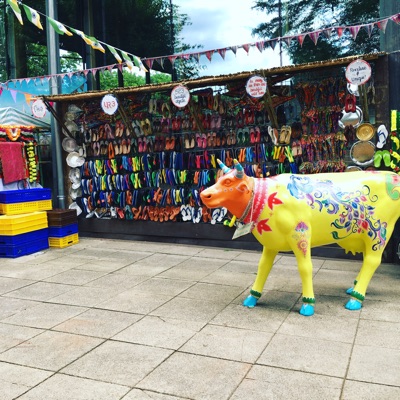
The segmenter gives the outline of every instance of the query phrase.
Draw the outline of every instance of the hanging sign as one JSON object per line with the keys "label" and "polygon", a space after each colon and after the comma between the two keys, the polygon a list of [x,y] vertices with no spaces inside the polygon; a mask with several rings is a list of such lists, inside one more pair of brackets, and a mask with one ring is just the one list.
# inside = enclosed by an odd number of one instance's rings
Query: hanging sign
{"label": "hanging sign", "polygon": [[260,98],[264,96],[267,90],[267,85],[266,81],[263,77],[259,76],[253,76],[248,79],[246,86],[246,92],[252,97],[256,98]]}
{"label": "hanging sign", "polygon": [[38,118],[42,118],[45,116],[46,112],[46,107],[44,103],[41,99],[38,99],[34,101],[31,107],[33,115]]}
{"label": "hanging sign", "polygon": [[190,97],[190,93],[188,89],[184,86],[182,85],[177,85],[179,86],[174,87],[171,92],[171,100],[175,107],[182,108],[184,107],[189,103]]}
{"label": "hanging sign", "polygon": [[371,75],[371,67],[369,63],[363,60],[355,60],[347,66],[345,75],[347,80],[350,84],[357,85],[361,85],[366,83],[370,79]]}
{"label": "hanging sign", "polygon": [[118,102],[116,98],[112,95],[110,94],[108,94],[104,96],[101,101],[101,106],[104,112],[109,115],[112,115],[117,111],[118,107]]}

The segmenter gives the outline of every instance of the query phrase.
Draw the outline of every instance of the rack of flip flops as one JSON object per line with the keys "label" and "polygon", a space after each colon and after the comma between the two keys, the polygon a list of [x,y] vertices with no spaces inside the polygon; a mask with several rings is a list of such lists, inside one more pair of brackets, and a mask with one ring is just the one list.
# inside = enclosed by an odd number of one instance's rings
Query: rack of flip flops
{"label": "rack of flip flops", "polygon": [[265,177],[285,172],[296,172],[298,154],[293,154],[290,144],[292,131],[290,126],[284,126],[278,131],[269,129],[269,121],[261,101],[240,102],[211,91],[206,90],[193,97],[189,105],[183,108],[176,108],[169,98],[157,94],[130,108],[129,127],[121,119],[100,117],[97,122],[92,120],[88,125],[90,115],[81,115],[77,121],[86,142],[87,156],[80,169],[82,194],[74,200],[82,212],[81,217],[114,218],[129,220],[147,220],[159,222],[167,221],[221,223],[226,219],[227,209],[208,210],[202,203],[199,195],[203,189],[213,184],[221,172],[218,166],[217,159],[232,167],[235,158],[242,164],[248,176]]}

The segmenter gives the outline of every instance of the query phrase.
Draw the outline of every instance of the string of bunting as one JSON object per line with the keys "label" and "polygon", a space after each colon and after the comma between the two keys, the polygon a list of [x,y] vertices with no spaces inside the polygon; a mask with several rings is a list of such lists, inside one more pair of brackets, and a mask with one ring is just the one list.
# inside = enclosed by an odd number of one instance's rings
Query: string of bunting
{"label": "string of bunting", "polygon": [[387,25],[390,20],[400,26],[400,13],[365,24],[361,24],[349,26],[336,26],[290,36],[286,36],[216,49],[154,57],[142,58],[131,53],[126,52],[120,49],[98,40],[95,37],[87,35],[83,32],[74,28],[70,27],[39,12],[17,0],[7,0],[17,19],[23,26],[23,22],[20,4],[24,10],[26,17],[30,22],[43,31],[40,15],[44,16],[52,27],[58,34],[72,36],[74,33],[82,38],[86,44],[90,46],[94,49],[105,53],[106,51],[103,45],[108,49],[118,62],[118,64],[114,64],[72,72],[49,75],[32,78],[15,79],[5,82],[6,88],[10,82],[38,80],[42,83],[49,80],[54,77],[60,77],[63,79],[66,75],[70,78],[76,74],[82,74],[86,77],[90,72],[95,79],[97,72],[111,71],[117,67],[121,72],[125,66],[131,70],[135,66],[141,70],[146,71],[153,68],[153,62],[157,62],[163,69],[165,60],[169,60],[173,65],[177,59],[194,59],[199,62],[201,56],[206,56],[210,63],[214,54],[217,53],[224,59],[227,51],[231,51],[236,55],[238,49],[244,49],[248,55],[250,48],[255,47],[261,52],[269,47],[274,50],[277,44],[281,41],[289,46],[293,40],[297,40],[302,47],[304,40],[308,37],[317,45],[319,37],[323,34],[329,39],[334,31],[340,38],[347,29],[354,40],[355,40],[360,30],[364,29],[370,38],[375,26],[381,31],[385,33]]}

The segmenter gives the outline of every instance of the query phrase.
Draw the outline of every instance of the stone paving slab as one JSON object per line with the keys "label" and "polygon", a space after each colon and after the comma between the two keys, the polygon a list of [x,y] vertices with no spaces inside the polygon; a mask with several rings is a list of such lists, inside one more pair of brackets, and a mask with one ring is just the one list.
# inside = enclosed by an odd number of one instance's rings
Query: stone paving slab
{"label": "stone paving slab", "polygon": [[333,400],[374,399],[397,400],[400,396],[400,271],[399,265],[383,264],[372,278],[362,310],[351,312],[343,308],[348,298],[345,291],[351,285],[361,266],[360,261],[317,258],[313,260],[314,285],[317,303],[315,316],[308,318],[300,316],[301,286],[295,259],[291,254],[278,254],[258,305],[253,309],[244,308],[241,304],[255,280],[260,252],[161,243],[81,238],[78,244],[62,249],[53,248],[17,259],[1,259],[0,267],[0,400],[47,400],[238,400],[253,398],[277,400]]}

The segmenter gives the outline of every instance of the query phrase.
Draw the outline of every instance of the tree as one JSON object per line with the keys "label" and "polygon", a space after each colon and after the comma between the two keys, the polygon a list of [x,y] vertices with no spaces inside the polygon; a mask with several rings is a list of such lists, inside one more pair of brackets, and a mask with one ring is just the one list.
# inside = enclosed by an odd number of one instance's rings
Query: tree
{"label": "tree", "polygon": [[[267,22],[259,25],[253,29],[253,34],[268,39],[299,34],[335,26],[345,26],[371,23],[379,18],[379,0],[293,0],[289,1],[281,0],[268,0],[266,1],[255,1],[254,9],[266,12],[272,18]],[[307,36],[302,46],[294,39],[287,48],[291,60],[296,64],[316,61],[320,61],[357,54],[370,53],[379,50],[379,32],[376,27],[370,37],[364,29],[360,30],[354,41],[347,29],[340,39],[334,32],[330,38],[320,34],[317,45]]]}

